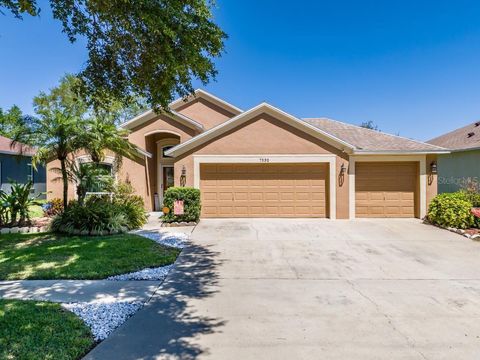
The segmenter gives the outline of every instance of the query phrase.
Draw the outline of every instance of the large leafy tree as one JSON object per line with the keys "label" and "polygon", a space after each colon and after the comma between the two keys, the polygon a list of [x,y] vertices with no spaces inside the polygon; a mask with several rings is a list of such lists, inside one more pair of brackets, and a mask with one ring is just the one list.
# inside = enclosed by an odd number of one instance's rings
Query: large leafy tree
{"label": "large leafy tree", "polygon": [[[148,0],[136,1],[114,0],[50,0],[54,18],[61,21],[64,31],[72,43],[81,36],[86,39],[89,58],[81,74],[83,94],[88,94],[95,104],[102,105],[112,99],[127,101],[133,96],[144,98],[155,109],[165,109],[176,93],[183,97],[193,92],[192,81],[198,79],[205,84],[217,74],[213,59],[222,54],[226,35],[212,20],[213,0]],[[24,14],[38,17],[40,10],[37,0],[0,0],[0,6],[10,10],[13,15],[21,19]]]}

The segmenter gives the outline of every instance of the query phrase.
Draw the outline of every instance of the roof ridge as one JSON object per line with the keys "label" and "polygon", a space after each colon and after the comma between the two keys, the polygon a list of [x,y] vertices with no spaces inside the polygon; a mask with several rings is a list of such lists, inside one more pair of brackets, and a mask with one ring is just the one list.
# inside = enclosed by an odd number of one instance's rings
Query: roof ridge
{"label": "roof ridge", "polygon": [[353,127],[365,130],[372,132],[379,133],[385,135],[415,142],[419,144],[433,146],[438,148],[439,149],[446,149],[446,148],[436,145],[414,139],[409,138],[402,136],[384,132],[367,128],[357,125],[333,119],[326,117],[318,117],[316,118],[302,118],[303,120],[314,119],[322,119],[331,121]]}

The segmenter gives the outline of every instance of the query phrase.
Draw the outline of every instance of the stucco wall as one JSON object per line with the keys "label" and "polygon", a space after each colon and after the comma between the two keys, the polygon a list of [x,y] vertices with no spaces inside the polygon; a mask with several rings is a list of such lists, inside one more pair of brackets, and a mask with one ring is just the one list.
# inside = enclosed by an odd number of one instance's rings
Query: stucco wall
{"label": "stucco wall", "polygon": [[471,151],[456,152],[449,154],[443,154],[438,156],[438,189],[439,193],[450,192],[456,191],[466,186],[469,181],[480,182],[480,150],[473,150]]}
{"label": "stucco wall", "polygon": [[176,159],[175,168],[175,184],[180,186],[180,176],[183,165],[187,169],[186,186],[194,186],[194,174],[193,155],[227,155],[300,154],[335,154],[337,158],[337,199],[337,218],[348,218],[349,212],[348,205],[348,177],[346,173],[342,185],[338,180],[339,170],[343,162],[348,169],[348,156],[336,148],[285,123],[266,114],[258,116],[235,129],[223,134]]}
{"label": "stucco wall", "polygon": [[226,121],[234,116],[234,114],[201,98],[198,98],[188,103],[183,105],[175,110],[195,120],[203,125],[205,129],[209,129]]}
{"label": "stucco wall", "polygon": [[429,155],[426,157],[427,177],[427,189],[426,193],[427,209],[428,211],[428,207],[432,199],[437,195],[438,191],[438,175],[436,174],[432,174],[431,171],[431,164],[434,162],[438,162],[438,160],[437,155]]}

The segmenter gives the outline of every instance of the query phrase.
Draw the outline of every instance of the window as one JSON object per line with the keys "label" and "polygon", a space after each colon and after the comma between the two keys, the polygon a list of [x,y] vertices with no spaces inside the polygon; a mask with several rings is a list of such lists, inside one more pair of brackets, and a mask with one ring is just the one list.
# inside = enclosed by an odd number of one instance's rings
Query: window
{"label": "window", "polygon": [[91,171],[95,172],[96,181],[87,181],[87,193],[102,193],[107,192],[107,188],[112,179],[113,172],[113,168],[112,164],[106,163],[101,163],[97,164],[89,162],[82,162],[79,166],[83,168],[85,167],[89,167]]}
{"label": "window", "polygon": [[165,158],[171,158],[173,157],[165,154],[166,152],[167,151],[175,146],[176,145],[170,145],[162,147],[162,157]]}

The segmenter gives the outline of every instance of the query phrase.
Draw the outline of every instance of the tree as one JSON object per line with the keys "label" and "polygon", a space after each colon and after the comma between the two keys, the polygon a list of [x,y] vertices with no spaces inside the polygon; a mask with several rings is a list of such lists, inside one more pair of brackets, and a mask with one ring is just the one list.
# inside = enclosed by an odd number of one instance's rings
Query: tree
{"label": "tree", "polygon": [[82,124],[87,109],[81,97],[75,90],[79,80],[73,76],[69,75],[61,80],[60,84],[48,93],[42,92],[34,99],[34,107],[37,117],[31,119],[29,123],[21,123],[14,130],[12,136],[13,141],[30,144],[39,144],[36,153],[32,158],[32,164],[35,168],[39,163],[45,163],[56,159],[60,161],[63,183],[63,202],[65,208],[68,200],[68,186],[67,163],[69,154],[77,152],[83,143]]}
{"label": "tree", "polygon": [[[181,96],[186,96],[193,92],[192,80],[198,79],[204,84],[215,78],[217,73],[213,60],[222,54],[226,35],[212,20],[213,0],[159,0],[155,1],[87,0],[70,1],[66,0],[50,0],[54,18],[61,21],[63,29],[72,43],[81,37],[86,39],[89,57],[84,68],[79,75],[82,80],[81,89],[96,105],[103,105],[114,99],[126,102],[133,96],[143,97],[155,110],[166,109],[176,93]],[[21,19],[23,15],[39,16],[40,10],[37,0],[14,1],[10,0],[0,0],[0,7],[6,8],[16,17]]]}
{"label": "tree", "polygon": [[55,160],[59,160],[63,186],[63,205],[67,207],[69,180],[69,159],[82,149],[91,155],[92,161],[98,163],[104,159],[104,151],[108,149],[114,152],[117,158],[117,163],[121,163],[121,158],[125,156],[131,158],[138,156],[137,148],[128,141],[128,131],[118,128],[115,123],[117,119],[124,111],[117,106],[111,110],[98,111],[89,106],[78,91],[78,78],[72,75],[68,75],[61,79],[60,84],[47,93],[41,92],[34,100],[34,108],[37,116],[19,123],[12,132],[13,143],[18,142],[37,145],[37,150],[32,159],[32,164],[35,168],[39,163],[45,163]]}
{"label": "tree", "polygon": [[369,120],[361,123],[360,127],[369,129],[377,131],[380,131],[378,127],[373,121]]}
{"label": "tree", "polygon": [[13,136],[15,131],[18,131],[18,127],[28,121],[28,117],[24,115],[19,107],[14,104],[11,108],[5,111],[0,108],[0,135],[10,138]]}

